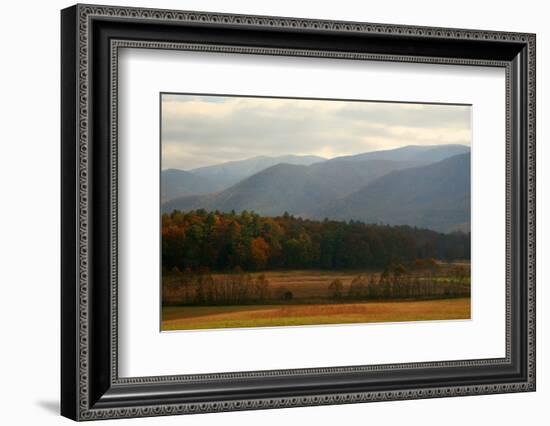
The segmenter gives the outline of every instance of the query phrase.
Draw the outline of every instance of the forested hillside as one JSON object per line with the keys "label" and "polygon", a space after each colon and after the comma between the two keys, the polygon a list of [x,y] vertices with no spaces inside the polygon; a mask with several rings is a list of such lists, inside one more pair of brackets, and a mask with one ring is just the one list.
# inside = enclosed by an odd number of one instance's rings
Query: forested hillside
{"label": "forested hillside", "polygon": [[402,226],[369,225],[357,222],[307,220],[287,214],[275,217],[263,217],[252,212],[226,213],[198,210],[187,212],[174,211],[162,216],[162,265],[165,270],[206,269],[217,271],[227,271],[238,267],[245,270],[296,269],[341,269],[382,268],[393,262],[404,262],[428,258],[447,260],[470,260],[470,233],[460,233],[444,234],[429,230]]}

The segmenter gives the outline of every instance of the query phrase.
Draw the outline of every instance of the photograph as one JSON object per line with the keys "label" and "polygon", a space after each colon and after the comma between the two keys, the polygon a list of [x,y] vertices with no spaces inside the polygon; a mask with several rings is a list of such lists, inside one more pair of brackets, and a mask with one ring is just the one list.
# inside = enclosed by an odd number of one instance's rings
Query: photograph
{"label": "photograph", "polygon": [[471,105],[462,105],[161,93],[161,257],[162,331],[229,328],[470,319],[470,187]]}

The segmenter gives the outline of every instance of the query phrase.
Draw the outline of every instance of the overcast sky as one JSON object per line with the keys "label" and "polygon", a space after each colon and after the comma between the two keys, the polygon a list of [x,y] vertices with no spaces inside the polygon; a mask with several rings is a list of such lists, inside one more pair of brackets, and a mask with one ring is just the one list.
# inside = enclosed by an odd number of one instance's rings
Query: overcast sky
{"label": "overcast sky", "polygon": [[299,155],[316,155],[327,158],[412,145],[462,144],[470,146],[471,141],[470,106],[412,104],[318,100],[283,99],[181,95],[163,95],[162,97],[162,169],[176,168],[185,170],[262,155],[275,156],[292,154]]}

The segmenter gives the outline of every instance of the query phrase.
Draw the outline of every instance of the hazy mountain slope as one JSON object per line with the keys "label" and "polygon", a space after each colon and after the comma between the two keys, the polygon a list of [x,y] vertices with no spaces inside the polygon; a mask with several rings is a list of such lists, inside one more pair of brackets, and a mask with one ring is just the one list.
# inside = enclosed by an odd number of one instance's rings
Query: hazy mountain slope
{"label": "hazy mountain slope", "polygon": [[[308,170],[309,175],[319,180],[319,184],[331,191],[338,191],[340,197],[358,189],[373,179],[381,176],[393,170],[426,164],[460,153],[469,151],[468,147],[460,145],[444,145],[440,146],[409,146],[397,149],[372,152],[326,160],[317,156],[301,156],[293,155],[274,157],[261,156],[239,161],[229,162],[213,166],[203,167],[189,171],[170,169],[162,172],[162,201],[185,196],[206,194],[223,190],[261,171],[278,164],[287,164],[312,166]],[[370,161],[369,166],[365,167],[366,161]]]}
{"label": "hazy mountain slope", "polygon": [[309,176],[317,181],[327,191],[327,197],[325,204],[330,200],[327,198],[340,198],[358,190],[370,182],[393,171],[423,165],[421,162],[407,161],[395,161],[372,159],[374,160],[350,161],[327,161],[314,164],[308,167],[307,172]]}
{"label": "hazy mountain slope", "polygon": [[183,197],[164,204],[163,211],[169,211],[176,209],[187,210],[191,209],[204,208],[208,210],[218,210],[226,212],[233,210],[237,211],[252,210],[263,215],[278,215],[286,211],[299,214],[313,206],[319,208],[325,198],[323,188],[307,175],[307,166],[284,164],[278,164],[251,176],[231,187],[221,192],[200,197]]}
{"label": "hazy mountain slope", "polygon": [[357,161],[372,160],[376,159],[381,160],[404,161],[415,161],[427,163],[437,162],[449,157],[470,152],[469,146],[454,144],[447,144],[445,145],[431,145],[427,146],[411,145],[395,149],[375,151],[349,156],[344,156],[335,158],[329,161],[333,162],[344,161]]}
{"label": "hazy mountain slope", "polygon": [[316,216],[347,220],[359,220],[370,223],[405,224],[442,231],[447,231],[458,228],[466,228],[470,220],[470,154],[461,154],[426,166],[396,171],[379,178],[358,191],[345,197],[318,211]]}
{"label": "hazy mountain slope", "polygon": [[305,156],[293,155],[288,155],[284,156],[279,156],[275,157],[261,156],[243,160],[228,162],[216,165],[197,168],[190,171],[195,175],[207,178],[222,188],[227,188],[243,179],[277,164],[283,163],[297,165],[309,165],[321,161],[325,161],[323,157],[309,155]]}
{"label": "hazy mountain slope", "polygon": [[205,194],[217,191],[221,188],[216,184],[206,177],[202,177],[186,171],[174,169],[168,169],[161,172],[161,199],[164,201],[183,196],[201,194]]}
{"label": "hazy mountain slope", "polygon": [[342,162],[322,162],[307,166],[284,164],[275,165],[252,176],[221,192],[200,197],[184,197],[172,200],[163,206],[163,211],[170,211],[174,209],[184,210],[202,208],[210,210],[231,211],[253,210],[262,215],[281,215],[286,211],[292,214],[308,217],[315,213],[326,203],[358,190],[369,182],[394,170],[398,170],[416,165],[418,163],[380,160],[370,160],[366,161]]}
{"label": "hazy mountain slope", "polygon": [[[370,158],[367,154],[319,162],[307,166],[282,163],[269,167],[242,180],[226,189],[208,194],[178,197],[163,203],[162,212],[197,209],[218,210],[223,212],[249,210],[265,216],[275,216],[288,212],[294,215],[319,219],[359,220],[370,223],[407,224],[441,231],[468,230],[470,219],[470,156],[468,147],[456,146],[446,146],[437,148],[409,147],[385,152],[384,156],[402,158],[404,150],[408,150],[407,156],[417,160],[403,161]],[[455,155],[440,161],[429,163],[430,159],[447,155],[455,150],[467,150],[466,154]]]}

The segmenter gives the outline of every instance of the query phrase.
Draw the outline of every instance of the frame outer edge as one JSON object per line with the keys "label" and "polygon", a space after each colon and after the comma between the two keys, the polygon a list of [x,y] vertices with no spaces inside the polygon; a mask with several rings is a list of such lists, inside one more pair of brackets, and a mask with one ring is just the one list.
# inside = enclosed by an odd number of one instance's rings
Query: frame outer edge
{"label": "frame outer edge", "polygon": [[77,372],[78,366],[78,312],[77,246],[75,238],[77,230],[76,204],[75,200],[78,194],[76,167],[77,161],[76,141],[77,117],[76,111],[77,93],[77,74],[76,69],[78,40],[77,39],[77,6],[61,10],[61,123],[61,194],[61,326],[61,414],[74,420],[78,419],[78,400],[77,396],[79,384]]}
{"label": "frame outer edge", "polygon": [[[75,203],[77,219],[77,280],[78,288],[73,290],[77,297],[76,315],[72,318],[78,327],[74,345],[78,358],[75,363],[76,382],[74,386],[76,395],[75,419],[82,420],[205,412],[333,404],[387,400],[426,398],[524,391],[535,390],[535,334],[534,306],[535,302],[535,246],[535,196],[534,192],[535,160],[535,38],[533,34],[423,27],[316,20],[309,19],[238,15],[90,5],[78,5],[72,8],[76,11],[75,28],[77,38],[75,55],[76,67],[77,131],[78,150],[76,157],[77,198]],[[89,180],[88,171],[88,140],[89,132],[88,85],[89,81],[88,52],[90,42],[88,20],[91,16],[200,23],[221,23],[229,25],[248,25],[265,28],[313,29],[330,32],[350,32],[410,35],[414,37],[503,41],[522,43],[528,46],[528,143],[528,173],[529,177],[527,200],[528,206],[529,234],[527,251],[528,259],[528,276],[527,291],[529,311],[528,337],[528,378],[526,382],[473,386],[464,389],[460,386],[452,386],[446,389],[436,388],[378,392],[374,395],[368,394],[340,394],[317,396],[278,398],[202,404],[165,404],[158,406],[131,408],[95,409],[89,407],[88,371],[89,367],[88,346],[89,342],[88,291],[88,234],[89,230],[88,211]],[[64,255],[63,260],[65,264],[68,258]],[[62,122],[63,130],[68,124]],[[64,191],[67,185],[64,180],[63,185]],[[66,114],[65,103],[62,108]]]}

